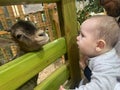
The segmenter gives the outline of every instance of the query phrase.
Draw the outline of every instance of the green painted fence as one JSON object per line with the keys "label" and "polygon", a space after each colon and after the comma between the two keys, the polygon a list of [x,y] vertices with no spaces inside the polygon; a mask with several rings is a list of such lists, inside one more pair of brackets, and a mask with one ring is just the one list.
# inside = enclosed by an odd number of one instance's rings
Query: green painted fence
{"label": "green painted fence", "polygon": [[[76,38],[78,30],[77,29],[77,22],[76,13],[75,0],[0,0],[0,6],[8,5],[23,4],[27,4],[44,3],[56,2],[57,6],[59,17],[61,35],[66,38],[61,38],[52,42],[48,44],[43,47],[43,50],[36,52],[29,53],[17,59],[16,60],[4,65],[5,66],[0,67],[0,90],[14,90],[28,80],[37,73],[39,72],[62,55],[66,53],[67,51],[67,57],[69,64],[70,73],[71,81],[71,86],[73,89],[77,82],[78,84],[81,78],[80,75],[79,61],[79,57],[78,50],[76,42]],[[51,90],[57,90],[58,87],[62,82],[63,84],[62,79],[64,82],[67,77],[68,79],[69,73],[67,67],[63,66],[53,74],[46,80],[36,87],[35,90],[50,90],[50,86],[56,85],[54,89]],[[55,83],[51,83],[52,81],[54,82],[55,80]],[[59,75],[64,75],[60,77]],[[58,79],[58,83],[57,85],[57,81]],[[63,73],[64,72],[66,73]],[[59,80],[60,79],[62,80]]]}
{"label": "green painted fence", "polygon": [[[37,52],[32,52],[20,57],[15,60],[8,63],[0,67],[0,90],[14,90],[20,86],[25,82],[35,75],[41,71],[50,64],[53,63],[53,62],[64,54],[66,53],[65,40],[64,38],[60,38],[56,40],[45,45],[42,50],[41,50]],[[67,72],[66,67],[65,69],[65,65],[63,68],[58,70],[56,74],[52,75],[55,77],[53,78],[58,77],[60,73],[63,73],[64,69]],[[62,75],[62,74],[61,79],[63,78],[63,80],[62,82],[65,81],[64,79],[68,79],[67,78],[63,76],[67,75],[68,78],[68,74],[69,73],[65,73],[65,74]],[[41,89],[40,89],[38,90],[43,90]],[[51,84],[50,82],[49,84]]]}
{"label": "green painted fence", "polygon": [[62,66],[57,70],[53,73],[50,75],[52,76],[50,76],[36,87],[35,90],[58,90],[61,84],[62,86],[63,84],[67,79],[68,81],[69,75],[69,71],[66,65],[64,65]]}

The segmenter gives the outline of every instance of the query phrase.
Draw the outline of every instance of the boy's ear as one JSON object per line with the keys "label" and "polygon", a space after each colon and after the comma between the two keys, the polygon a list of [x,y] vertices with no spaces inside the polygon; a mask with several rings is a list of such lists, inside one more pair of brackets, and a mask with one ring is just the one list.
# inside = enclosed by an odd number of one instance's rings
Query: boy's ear
{"label": "boy's ear", "polygon": [[104,40],[100,40],[97,42],[96,51],[100,51],[104,48],[106,43],[105,42]]}

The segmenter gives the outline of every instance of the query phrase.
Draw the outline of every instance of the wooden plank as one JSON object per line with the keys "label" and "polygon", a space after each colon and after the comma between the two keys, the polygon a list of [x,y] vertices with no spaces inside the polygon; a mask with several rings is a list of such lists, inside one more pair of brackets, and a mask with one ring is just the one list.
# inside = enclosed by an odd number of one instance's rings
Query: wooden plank
{"label": "wooden plank", "polygon": [[78,84],[81,79],[80,73],[79,62],[79,58],[78,47],[76,43],[76,38],[78,34],[77,25],[77,17],[76,13],[75,0],[63,0],[59,3],[57,3],[59,15],[60,21],[60,27],[61,25],[60,29],[61,27],[62,36],[65,36],[66,40],[67,48],[67,54],[69,62],[71,77],[72,84],[71,87],[72,88]]}
{"label": "wooden plank", "polygon": [[32,52],[20,57],[15,60],[8,63],[0,67],[0,90],[14,90],[20,86],[25,82],[35,75],[42,70],[47,66],[52,63],[58,58],[62,56],[62,55],[66,53],[65,40],[64,38],[59,38],[59,39],[54,41],[50,43],[49,43],[42,48],[44,49],[37,52]]}
{"label": "wooden plank", "polygon": [[5,31],[0,31],[0,35],[6,35],[11,34],[9,32]]}
{"label": "wooden plank", "polygon": [[52,3],[60,1],[61,0],[0,0],[0,6],[8,5],[12,5],[25,4],[29,4],[42,3]]}
{"label": "wooden plank", "polygon": [[69,71],[66,65],[61,66],[58,70],[57,70],[53,73],[47,78],[37,86],[34,90],[58,90],[61,84],[62,85],[69,77]]}

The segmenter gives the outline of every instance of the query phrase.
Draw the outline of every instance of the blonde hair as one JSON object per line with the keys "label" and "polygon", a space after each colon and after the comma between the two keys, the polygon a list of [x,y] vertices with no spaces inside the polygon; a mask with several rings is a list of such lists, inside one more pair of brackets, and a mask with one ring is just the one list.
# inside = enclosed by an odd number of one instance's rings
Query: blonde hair
{"label": "blonde hair", "polygon": [[118,41],[118,38],[120,34],[120,28],[116,20],[114,20],[116,19],[110,16],[104,15],[97,15],[95,16],[94,16],[88,19],[95,19],[97,22],[96,30],[98,30],[98,35],[97,33],[98,37],[98,38],[102,38],[107,44],[108,46],[113,47],[115,46]]}

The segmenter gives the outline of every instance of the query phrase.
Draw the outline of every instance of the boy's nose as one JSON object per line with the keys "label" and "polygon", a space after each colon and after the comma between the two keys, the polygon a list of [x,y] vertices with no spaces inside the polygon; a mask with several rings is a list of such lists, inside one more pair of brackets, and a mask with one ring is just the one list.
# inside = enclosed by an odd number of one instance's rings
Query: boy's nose
{"label": "boy's nose", "polygon": [[79,38],[79,37],[78,35],[76,38],[77,42]]}

